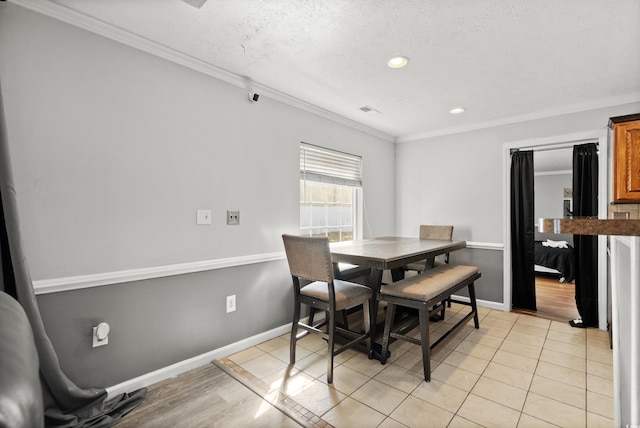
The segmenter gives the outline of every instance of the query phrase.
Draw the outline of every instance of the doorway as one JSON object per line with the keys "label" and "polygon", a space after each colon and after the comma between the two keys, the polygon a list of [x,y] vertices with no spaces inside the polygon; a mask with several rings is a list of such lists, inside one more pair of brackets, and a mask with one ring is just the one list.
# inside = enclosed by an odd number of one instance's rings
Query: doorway
{"label": "doorway", "polygon": [[[504,240],[503,278],[504,284],[504,311],[512,311],[512,271],[511,262],[512,258],[511,243],[510,187],[511,151],[516,149],[541,151],[565,148],[571,148],[575,145],[590,142],[597,142],[600,148],[599,165],[599,202],[598,209],[600,218],[607,218],[607,202],[608,198],[607,189],[608,179],[607,175],[608,145],[607,130],[603,129],[568,135],[507,143],[503,143],[503,196]],[[599,329],[607,330],[607,277],[606,236],[600,236],[598,240],[598,308]],[[561,217],[565,214],[561,210],[561,214],[553,217]],[[575,307],[575,299],[572,306]]]}

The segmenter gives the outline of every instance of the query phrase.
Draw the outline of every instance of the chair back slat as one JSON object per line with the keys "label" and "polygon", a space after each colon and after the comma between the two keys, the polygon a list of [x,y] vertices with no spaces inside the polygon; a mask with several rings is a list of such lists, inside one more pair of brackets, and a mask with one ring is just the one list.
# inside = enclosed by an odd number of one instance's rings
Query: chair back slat
{"label": "chair back slat", "polygon": [[290,235],[284,234],[282,237],[290,269],[291,275],[297,277],[315,281],[330,282],[334,280],[334,269],[332,263],[328,237],[313,237]]}

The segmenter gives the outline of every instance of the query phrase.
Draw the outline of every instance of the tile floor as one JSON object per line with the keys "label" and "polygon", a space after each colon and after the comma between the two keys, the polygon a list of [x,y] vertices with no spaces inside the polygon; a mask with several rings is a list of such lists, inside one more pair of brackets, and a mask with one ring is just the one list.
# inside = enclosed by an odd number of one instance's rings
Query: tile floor
{"label": "tile floor", "polygon": [[[471,322],[440,345],[432,356],[432,380],[428,383],[423,380],[420,347],[406,342],[397,341],[391,345],[391,357],[385,366],[376,360],[369,360],[360,352],[349,350],[336,357],[333,385],[326,384],[326,343],[317,336],[309,335],[298,342],[296,363],[293,370],[288,370],[289,346],[288,334],[227,357],[232,361],[273,389],[284,392],[319,418],[336,427],[576,427],[613,427],[613,367],[607,332],[594,329],[575,329],[567,324],[526,315],[479,308],[480,330],[473,329]],[[468,307],[454,304],[447,312],[447,321],[431,324],[432,338],[462,316],[456,312]]]}

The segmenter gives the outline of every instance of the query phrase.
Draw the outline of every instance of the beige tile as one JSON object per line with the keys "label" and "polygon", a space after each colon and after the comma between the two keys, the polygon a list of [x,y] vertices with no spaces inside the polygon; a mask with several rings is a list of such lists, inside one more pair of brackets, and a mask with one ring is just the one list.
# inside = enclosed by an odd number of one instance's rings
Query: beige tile
{"label": "beige tile", "polygon": [[236,364],[240,365],[252,359],[266,354],[265,352],[256,347],[251,347],[244,350],[234,354],[230,355],[228,358]]}
{"label": "beige tile", "polygon": [[506,339],[509,340],[526,345],[529,345],[537,347],[542,347],[545,342],[545,338],[531,335],[527,333],[524,333],[512,330],[507,336]]}
{"label": "beige tile", "polygon": [[[343,364],[348,360],[354,357],[358,354],[362,354],[363,353],[353,349],[348,349],[343,352],[335,356],[334,357],[334,365]],[[330,355],[327,347],[315,352],[324,357],[329,358]],[[336,349],[339,347],[336,345]]]}
{"label": "beige tile", "polygon": [[519,323],[521,322],[515,324],[511,330],[511,332],[516,332],[521,333],[532,336],[538,337],[543,339],[547,337],[548,333],[548,328],[542,328],[538,327],[525,323]]}
{"label": "beige tile", "polygon": [[569,368],[586,372],[586,360],[580,357],[576,357],[566,354],[560,352],[554,351],[544,348],[540,356],[540,361],[543,361],[563,366]]}
{"label": "beige tile", "polygon": [[587,390],[606,396],[613,397],[613,380],[597,376],[591,374],[587,374]]}
{"label": "beige tile", "polygon": [[608,331],[596,329],[594,328],[588,328],[586,332],[587,340],[588,338],[591,342],[593,340],[603,342],[609,345],[609,335]]}
{"label": "beige tile", "polygon": [[485,371],[482,376],[498,381],[505,384],[519,388],[524,390],[528,390],[534,374],[517,369],[492,362],[491,362]]}
{"label": "beige tile", "polygon": [[496,327],[502,329],[510,330],[513,326],[514,322],[508,321],[487,316],[486,318],[482,320],[482,326]]}
{"label": "beige tile", "polygon": [[547,339],[544,344],[544,349],[548,349],[554,351],[559,352],[573,356],[582,358],[586,358],[586,349],[584,345],[575,345],[551,339]]}
{"label": "beige tile", "polygon": [[494,347],[487,346],[469,341],[465,340],[455,348],[456,351],[462,353],[487,360],[491,360],[497,349]]}
{"label": "beige tile", "polygon": [[457,414],[467,419],[486,427],[515,427],[520,417],[520,412],[476,395],[470,394],[461,407]]}
{"label": "beige tile", "polygon": [[536,327],[541,328],[546,330],[550,328],[551,321],[541,318],[530,316],[521,315],[517,320],[517,324],[525,324]]}
{"label": "beige tile", "polygon": [[324,349],[328,347],[327,342],[318,335],[316,334],[308,334],[304,337],[296,341],[296,345],[303,347],[314,352]]}
{"label": "beige tile", "polygon": [[481,330],[476,330],[474,329],[465,339],[466,342],[471,342],[495,348],[499,348],[502,343],[503,339],[489,334],[485,331]]}
{"label": "beige tile", "polygon": [[567,384],[582,389],[586,389],[586,379],[584,371],[575,370],[554,364],[543,361],[539,361],[535,375]]}
{"label": "beige tile", "polygon": [[530,345],[516,342],[507,338],[505,339],[500,348],[501,350],[519,355],[524,356],[531,358],[538,358],[542,350],[542,345]]}
{"label": "beige tile", "polygon": [[278,371],[286,369],[288,365],[282,361],[268,354],[264,354],[239,365],[243,368],[255,376],[261,379],[266,377]]}
{"label": "beige tile", "polygon": [[416,352],[410,351],[405,353],[399,358],[392,363],[412,372],[417,373],[423,372],[423,361],[422,354]]}
{"label": "beige tile", "polygon": [[386,415],[389,415],[408,395],[408,393],[403,392],[387,385],[374,379],[372,379],[354,392],[351,397],[373,408]]}
{"label": "beige tile", "polygon": [[293,367],[288,367],[287,369],[275,373],[263,379],[264,382],[269,386],[269,391],[279,391],[288,395],[292,395],[303,389],[313,383],[316,379],[303,372],[298,370]]}
{"label": "beige tile", "polygon": [[316,380],[291,396],[298,403],[310,411],[319,416],[321,416],[347,397],[346,395],[338,391],[334,388],[322,382]]}
{"label": "beige tile", "polygon": [[498,350],[491,361],[510,367],[530,373],[534,373],[538,360],[534,358],[531,358],[515,354],[501,350]]}
{"label": "beige tile", "polygon": [[294,365],[297,369],[301,370],[313,377],[317,378],[321,376],[325,376],[327,372],[328,364],[328,359],[317,354],[313,353],[308,356],[302,359],[297,359]]}
{"label": "beige tile", "polygon": [[588,359],[586,363],[587,367],[587,373],[598,376],[608,379],[613,380],[613,366]]}
{"label": "beige tile", "polygon": [[594,413],[609,419],[614,419],[614,402],[612,397],[604,395],[599,394],[591,391],[587,391],[587,411],[593,413]]}
{"label": "beige tile", "polygon": [[535,375],[529,391],[540,395],[578,408],[585,409],[586,407],[586,390],[549,379]]}
{"label": "beige tile", "polygon": [[[366,383],[371,378],[354,370],[345,366],[341,365],[334,368],[333,379],[333,387],[339,391],[349,395]],[[326,375],[318,379],[326,382]]]}
{"label": "beige tile", "polygon": [[376,428],[406,428],[406,425],[402,424],[399,422],[389,417],[388,417]]}
{"label": "beige tile", "polygon": [[337,405],[322,416],[325,421],[337,428],[342,427],[352,427],[359,426],[376,427],[385,419],[385,415],[351,398],[347,397]]}
{"label": "beige tile", "polygon": [[517,426],[517,428],[555,428],[558,426],[533,417],[529,415],[522,413]]}
{"label": "beige tile", "polygon": [[447,428],[482,428],[482,426],[462,417],[456,414],[448,426]]}
{"label": "beige tile", "polygon": [[550,326],[550,330],[563,332],[569,334],[581,336],[586,336],[586,329],[578,328],[571,327],[568,322],[564,322],[552,321]]}
{"label": "beige tile", "polygon": [[587,347],[587,359],[593,361],[599,362],[604,364],[613,365],[613,354],[612,350],[607,350],[599,349],[591,347]]}
{"label": "beige tile", "polygon": [[442,363],[448,364],[455,367],[466,370],[479,375],[484,371],[486,367],[489,363],[489,360],[484,359],[475,357],[471,355],[467,355],[457,351],[453,351]]}
{"label": "beige tile", "polygon": [[607,341],[603,341],[594,339],[587,338],[587,347],[601,350],[606,351],[612,352],[612,349],[610,345],[608,339]]}
{"label": "beige tile", "polygon": [[510,333],[510,328],[504,328],[495,326],[487,325],[481,322],[480,328],[473,331],[477,331],[499,338],[503,339]]}
{"label": "beige tile", "polygon": [[614,427],[614,420],[609,418],[604,417],[600,415],[589,412],[587,412],[587,428],[609,428]]}
{"label": "beige tile", "polygon": [[586,345],[586,337],[583,335],[578,335],[572,334],[556,331],[549,331],[547,338],[562,342],[571,344],[576,345],[582,345],[582,346]]}
{"label": "beige tile", "polygon": [[478,381],[472,390],[471,393],[516,410],[521,411],[524,404],[527,393],[527,391],[499,382],[483,376]]}
{"label": "beige tile", "polygon": [[413,396],[444,409],[450,412],[455,413],[468,395],[468,392],[433,379],[429,382],[423,382],[410,394]]}
{"label": "beige tile", "polygon": [[[287,341],[287,345],[273,350],[268,353],[286,363],[290,363],[290,347]],[[302,359],[310,355],[313,352],[301,346],[297,346],[295,353],[296,360]]]}
{"label": "beige tile", "polygon": [[494,310],[487,314],[487,318],[492,318],[504,320],[514,323],[520,318],[519,314],[514,312],[500,311]]}
{"label": "beige tile", "polygon": [[383,370],[386,366],[381,364],[380,360],[372,359],[368,359],[367,355],[360,353],[342,364],[363,374],[367,375],[371,377]]}
{"label": "beige tile", "polygon": [[408,371],[398,366],[387,364],[387,367],[375,376],[374,379],[407,393],[409,393],[414,390],[417,385],[424,381],[424,379],[416,374]]}
{"label": "beige tile", "polygon": [[392,413],[390,417],[409,427],[447,427],[454,414],[410,395],[406,400],[401,403],[396,410]]}
{"label": "beige tile", "polygon": [[564,427],[584,427],[586,423],[586,414],[585,410],[530,392],[527,397],[523,410],[523,413],[553,424]]}
{"label": "beige tile", "polygon": [[470,372],[444,363],[443,363],[436,368],[436,369],[432,371],[432,380],[434,379],[466,391],[470,391],[473,387],[479,378],[479,375]]}
{"label": "beige tile", "polygon": [[276,349],[284,347],[288,350],[290,341],[285,340],[280,337],[275,338],[270,340],[256,345],[256,348],[263,350],[265,352],[270,353]]}

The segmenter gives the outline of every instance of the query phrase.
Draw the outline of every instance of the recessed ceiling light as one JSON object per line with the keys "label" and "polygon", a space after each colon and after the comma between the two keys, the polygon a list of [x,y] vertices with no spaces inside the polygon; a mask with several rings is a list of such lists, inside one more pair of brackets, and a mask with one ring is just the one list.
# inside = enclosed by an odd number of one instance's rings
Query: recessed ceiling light
{"label": "recessed ceiling light", "polygon": [[371,107],[367,106],[362,106],[364,107],[360,107],[360,110],[370,115],[377,115],[381,114],[381,112]]}
{"label": "recessed ceiling light", "polygon": [[391,58],[387,63],[388,66],[392,68],[401,68],[407,65],[409,61],[409,58],[405,56],[398,56]]}
{"label": "recessed ceiling light", "polygon": [[450,114],[459,114],[464,112],[465,110],[464,108],[458,107],[459,108],[454,108],[449,111]]}

